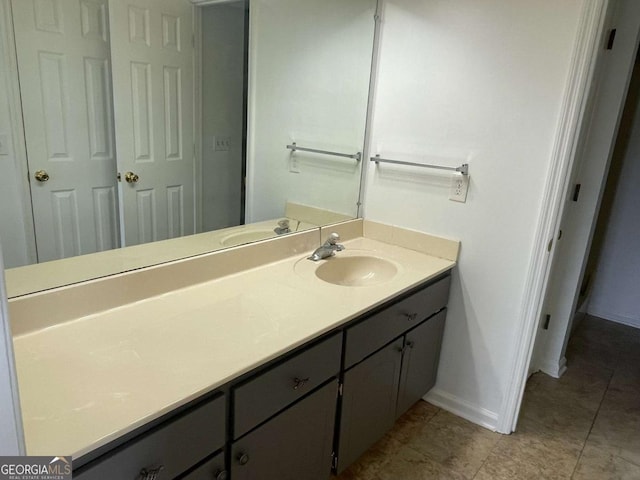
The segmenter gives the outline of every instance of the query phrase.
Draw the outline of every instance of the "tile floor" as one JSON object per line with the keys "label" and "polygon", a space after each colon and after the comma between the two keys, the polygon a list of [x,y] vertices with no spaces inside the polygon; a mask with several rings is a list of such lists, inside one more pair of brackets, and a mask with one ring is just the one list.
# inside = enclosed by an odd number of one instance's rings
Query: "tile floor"
{"label": "tile floor", "polygon": [[640,480],[640,330],[586,316],[572,337],[567,352],[569,370],[558,380],[541,373],[534,374],[528,381],[517,432],[511,435],[496,434],[423,401],[417,404],[398,421],[394,429],[335,480],[396,480],[461,479],[494,480],[513,479]]}

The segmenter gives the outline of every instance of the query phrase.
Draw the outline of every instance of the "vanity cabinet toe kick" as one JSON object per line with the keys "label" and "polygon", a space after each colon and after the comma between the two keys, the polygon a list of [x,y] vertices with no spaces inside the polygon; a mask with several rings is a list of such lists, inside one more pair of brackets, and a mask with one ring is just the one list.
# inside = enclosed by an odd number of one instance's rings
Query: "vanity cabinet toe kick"
{"label": "vanity cabinet toe kick", "polygon": [[441,276],[395,299],[278,359],[243,376],[174,415],[88,463],[74,470],[74,480],[273,480],[285,478],[328,479],[332,472],[341,473],[392,427],[397,418],[428,392],[435,384],[450,284],[450,273]]}

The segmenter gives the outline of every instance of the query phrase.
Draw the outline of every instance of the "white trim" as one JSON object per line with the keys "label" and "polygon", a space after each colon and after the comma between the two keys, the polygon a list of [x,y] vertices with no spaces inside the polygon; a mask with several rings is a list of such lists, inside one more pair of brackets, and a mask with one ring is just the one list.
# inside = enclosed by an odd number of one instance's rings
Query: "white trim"
{"label": "white trim", "polygon": [[25,246],[29,263],[37,263],[36,243],[33,219],[30,189],[28,178],[28,167],[25,134],[22,119],[22,110],[16,53],[15,41],[10,0],[0,0],[0,19],[1,33],[4,37],[2,44],[6,47],[0,52],[2,63],[7,67],[2,69],[6,80],[9,114],[14,124],[12,130],[12,142],[16,165],[19,177],[16,181],[20,184],[22,216],[26,241]]}
{"label": "white trim", "polygon": [[486,409],[470,403],[463,399],[444,391],[434,388],[423,397],[423,399],[436,406],[452,413],[456,415],[493,431],[497,431],[497,427],[498,414]]}
{"label": "white trim", "polygon": [[567,359],[563,356],[558,363],[546,363],[548,362],[543,363],[539,366],[541,371],[546,374],[554,378],[559,378],[566,372],[567,368]]}
{"label": "white trim", "polygon": [[195,157],[194,162],[194,180],[193,178],[195,200],[194,203],[194,233],[201,233],[203,230],[203,192],[204,188],[203,183],[202,126],[203,120],[202,116],[203,112],[202,105],[202,14],[201,8],[196,8],[204,5],[202,4],[195,4],[193,8],[193,24],[192,33],[194,37],[193,54],[194,76],[194,93],[193,98],[194,102],[193,109],[194,134],[193,138],[194,152]]}
{"label": "white trim", "polygon": [[374,108],[376,96],[376,90],[380,59],[381,32],[383,19],[383,4],[384,0],[376,0],[376,9],[374,15],[374,31],[371,60],[368,98],[365,123],[365,129],[363,141],[363,154],[361,163],[360,181],[357,210],[357,218],[364,218],[367,183],[367,173],[371,162],[366,161],[370,155],[371,147],[372,129],[374,118]]}
{"label": "white trim", "polygon": [[236,3],[241,0],[190,0],[194,5],[198,7],[212,5],[217,4],[232,3]]}
{"label": "white trim", "polygon": [[17,377],[15,366],[12,337],[8,314],[7,299],[5,285],[3,258],[0,245],[0,456],[17,455],[25,455],[26,451],[19,398]]}
{"label": "white trim", "polygon": [[247,65],[247,98],[246,113],[247,117],[246,128],[246,161],[245,184],[245,224],[255,222],[255,217],[256,203],[254,195],[256,182],[255,168],[254,164],[256,159],[255,120],[256,113],[255,94],[257,81],[256,80],[255,66],[257,62],[258,47],[256,43],[255,30],[259,15],[259,2],[249,2],[249,21],[245,28],[249,29],[247,41],[248,54]]}
{"label": "white trim", "polygon": [[550,272],[550,267],[555,249],[555,244],[550,254],[547,249],[548,244],[558,230],[571,175],[581,124],[585,112],[604,28],[604,23],[609,4],[609,0],[587,0],[583,7],[564,100],[561,111],[561,116],[543,198],[541,215],[538,222],[534,251],[526,281],[522,313],[513,343],[515,347],[515,357],[505,396],[498,419],[497,430],[502,433],[511,433],[515,428],[523,395],[535,340],[535,335],[540,317]]}
{"label": "white trim", "polygon": [[609,321],[625,325],[636,328],[640,328],[640,319],[636,317],[631,317],[614,313],[607,310],[601,310],[597,308],[593,308],[591,304],[587,310],[588,315],[600,318]]}

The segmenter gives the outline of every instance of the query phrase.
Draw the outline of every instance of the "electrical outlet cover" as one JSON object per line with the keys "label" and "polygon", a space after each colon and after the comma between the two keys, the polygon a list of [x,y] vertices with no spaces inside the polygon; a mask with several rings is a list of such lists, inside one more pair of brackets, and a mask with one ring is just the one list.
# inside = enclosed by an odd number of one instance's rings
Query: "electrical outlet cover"
{"label": "electrical outlet cover", "polygon": [[296,153],[292,154],[290,160],[289,171],[292,173],[300,173],[299,162],[298,158],[297,158],[295,154]]}
{"label": "electrical outlet cover", "polygon": [[449,199],[453,201],[464,203],[466,202],[466,200],[469,184],[469,175],[458,174],[454,174],[451,179]]}

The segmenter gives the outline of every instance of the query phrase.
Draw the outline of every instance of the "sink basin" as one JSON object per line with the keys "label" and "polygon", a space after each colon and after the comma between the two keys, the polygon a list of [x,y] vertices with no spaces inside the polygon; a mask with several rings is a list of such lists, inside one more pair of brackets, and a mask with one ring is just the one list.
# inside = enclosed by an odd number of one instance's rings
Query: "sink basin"
{"label": "sink basin", "polygon": [[341,256],[339,252],[337,255],[326,260],[315,269],[315,275],[323,281],[337,285],[348,286],[367,286],[376,285],[391,280],[398,273],[398,269],[395,264],[382,258],[366,255],[348,255]]}
{"label": "sink basin", "polygon": [[250,230],[234,233],[227,236],[221,239],[220,243],[224,246],[228,247],[240,245],[266,239],[277,236],[276,235],[273,230],[262,229],[258,230]]}

